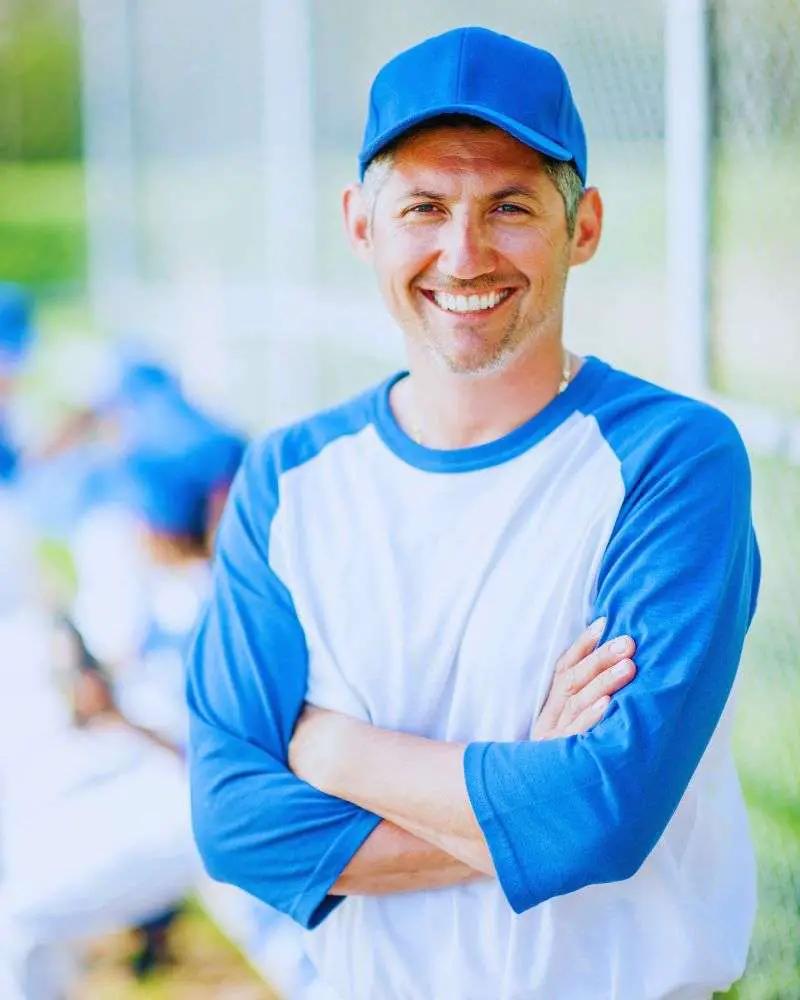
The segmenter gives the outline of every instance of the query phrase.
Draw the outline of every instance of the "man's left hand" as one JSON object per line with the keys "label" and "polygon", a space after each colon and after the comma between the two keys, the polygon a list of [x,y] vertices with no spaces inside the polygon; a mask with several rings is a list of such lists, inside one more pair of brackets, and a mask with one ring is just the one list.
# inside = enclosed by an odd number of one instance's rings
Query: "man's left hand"
{"label": "man's left hand", "polygon": [[[584,732],[597,723],[608,708],[611,695],[634,679],[636,667],[630,657],[634,651],[634,641],[628,636],[596,646],[599,632],[590,628],[585,631],[557,662],[550,691],[540,713],[531,728],[530,739],[535,741],[559,738]],[[332,794],[343,778],[335,770],[343,760],[352,759],[352,755],[343,752],[349,740],[358,738],[359,731],[369,731],[369,725],[344,714],[306,704],[297,722],[289,748],[289,766],[296,776],[321,790]]]}

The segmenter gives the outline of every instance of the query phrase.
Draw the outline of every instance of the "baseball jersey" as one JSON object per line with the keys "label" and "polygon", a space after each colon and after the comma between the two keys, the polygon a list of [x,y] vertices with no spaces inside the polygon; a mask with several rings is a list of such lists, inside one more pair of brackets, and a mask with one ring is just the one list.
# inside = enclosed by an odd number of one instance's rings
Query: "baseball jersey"
{"label": "baseball jersey", "polygon": [[[342,406],[271,434],[252,446],[233,488],[219,535],[212,596],[201,620],[190,659],[191,771],[195,833],[210,874],[244,888],[308,927],[307,951],[340,1000],[513,1000],[562,997],[572,1000],[697,1000],[727,986],[743,972],[755,907],[753,855],[731,749],[731,691],[758,589],[760,565],[750,514],[750,478],[746,452],[732,423],[715,409],[651,385],[589,357],[566,390],[522,426],[494,442],[456,450],[433,450],[412,441],[394,419],[388,395],[401,374]],[[328,891],[379,818],[299,781],[287,768],[287,746],[304,700],[391,729],[467,744],[463,767],[469,798],[493,858],[498,878],[433,891],[342,899]],[[534,744],[528,738],[560,653],[597,616],[607,617],[606,636],[629,634],[636,640],[637,677],[615,696],[604,718],[586,734]]]}

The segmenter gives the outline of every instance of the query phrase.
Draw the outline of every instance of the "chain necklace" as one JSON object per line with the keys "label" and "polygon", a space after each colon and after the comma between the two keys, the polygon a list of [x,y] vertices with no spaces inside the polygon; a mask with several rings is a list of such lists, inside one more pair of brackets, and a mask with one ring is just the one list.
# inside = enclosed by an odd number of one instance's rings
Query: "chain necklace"
{"label": "chain necklace", "polygon": [[[560,395],[565,391],[571,380],[572,376],[572,355],[564,348],[562,356],[562,367],[561,378],[559,382],[556,395]],[[412,417],[411,428],[411,436],[415,443],[422,445],[424,444],[420,425],[418,419]]]}
{"label": "chain necklace", "polygon": [[565,349],[563,349],[562,356],[562,376],[557,389],[557,395],[563,393],[571,381],[572,375],[572,355]]}

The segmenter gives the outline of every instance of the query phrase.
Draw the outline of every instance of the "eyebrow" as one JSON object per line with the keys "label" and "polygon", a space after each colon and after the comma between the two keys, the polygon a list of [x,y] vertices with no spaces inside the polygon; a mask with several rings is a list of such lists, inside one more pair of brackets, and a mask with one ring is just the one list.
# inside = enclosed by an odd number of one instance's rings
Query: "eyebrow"
{"label": "eyebrow", "polygon": [[[541,205],[541,200],[538,194],[532,189],[522,184],[509,185],[486,196],[486,201],[501,201],[510,197],[520,196],[528,198]],[[434,201],[443,201],[448,199],[446,194],[427,189],[415,188],[400,195],[402,200],[422,199]]]}
{"label": "eyebrow", "polygon": [[416,188],[402,193],[402,199],[415,199],[419,198],[433,201],[446,199],[444,193],[439,193],[429,190]]}
{"label": "eyebrow", "polygon": [[536,191],[523,185],[510,185],[492,194],[489,199],[501,201],[509,197],[520,196],[526,197],[537,202],[541,200]]}

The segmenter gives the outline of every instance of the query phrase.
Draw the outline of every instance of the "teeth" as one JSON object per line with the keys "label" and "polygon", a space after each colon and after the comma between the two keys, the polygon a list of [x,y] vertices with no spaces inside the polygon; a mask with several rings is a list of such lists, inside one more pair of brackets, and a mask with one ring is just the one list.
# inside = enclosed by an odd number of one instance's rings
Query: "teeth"
{"label": "teeth", "polygon": [[493,308],[501,302],[511,293],[507,290],[500,292],[493,292],[481,295],[462,296],[439,292],[433,292],[434,300],[439,307],[447,311],[458,312],[473,312],[487,310]]}

